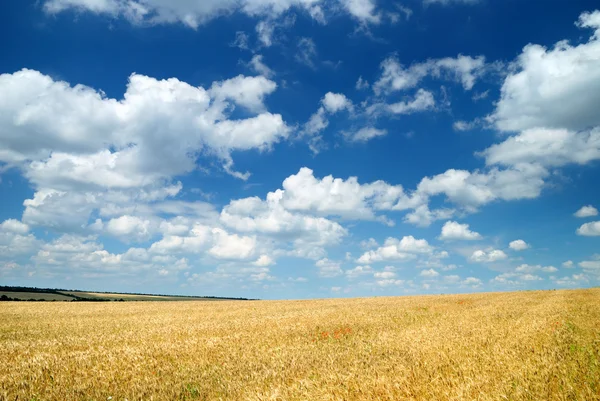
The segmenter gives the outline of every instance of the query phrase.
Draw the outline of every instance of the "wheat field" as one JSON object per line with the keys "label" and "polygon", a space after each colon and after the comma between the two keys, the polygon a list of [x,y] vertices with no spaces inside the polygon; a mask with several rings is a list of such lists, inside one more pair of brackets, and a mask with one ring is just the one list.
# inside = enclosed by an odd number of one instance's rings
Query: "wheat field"
{"label": "wheat field", "polygon": [[82,303],[29,303],[13,302],[0,304],[0,400],[369,400],[600,400],[600,289],[584,290],[298,301]]}

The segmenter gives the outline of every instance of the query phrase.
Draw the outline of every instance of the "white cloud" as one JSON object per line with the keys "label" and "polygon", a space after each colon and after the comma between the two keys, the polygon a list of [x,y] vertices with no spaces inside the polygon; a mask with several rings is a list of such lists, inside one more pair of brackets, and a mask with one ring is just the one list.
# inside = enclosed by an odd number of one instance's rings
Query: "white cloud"
{"label": "white cloud", "polygon": [[213,233],[210,227],[203,225],[195,225],[186,236],[174,235],[166,235],[160,240],[154,243],[150,246],[149,251],[154,254],[166,254],[166,255],[183,253],[184,254],[195,254],[204,253],[213,241]]}
{"label": "white cloud", "polygon": [[456,131],[467,131],[471,130],[477,126],[477,122],[470,122],[464,121],[458,120],[460,121],[455,121],[453,125],[453,129]]}
{"label": "white cloud", "polygon": [[585,223],[577,229],[577,235],[584,236],[600,236],[600,221],[595,221],[593,222]]}
{"label": "white cloud", "polygon": [[489,281],[493,284],[496,284],[514,286],[521,286],[525,285],[527,281],[542,281],[543,279],[538,276],[530,274],[522,274],[511,272],[507,273],[503,273],[495,277]]}
{"label": "white cloud", "polygon": [[234,234],[228,234],[225,230],[217,228],[213,228],[212,233],[215,238],[215,245],[209,249],[208,253],[218,259],[246,259],[250,257],[254,254],[256,246],[256,237],[241,236]]}
{"label": "white cloud", "polygon": [[[85,185],[126,188],[150,185],[193,170],[200,150],[222,159],[225,168],[230,170],[232,166],[231,151],[252,149],[267,150],[275,143],[287,137],[289,130],[280,115],[258,110],[264,108],[263,100],[277,85],[263,77],[238,77],[213,84],[210,90],[191,86],[174,78],[160,80],[137,74],[131,74],[123,100],[118,100],[105,97],[102,92],[80,85],[73,87],[32,70],[22,70],[13,74],[0,74],[0,90],[3,94],[0,105],[0,161],[21,167],[29,179],[37,185],[51,184],[50,188],[59,189]],[[256,115],[243,119],[231,120],[226,112],[235,104],[257,111]]]}
{"label": "white cloud", "polygon": [[276,83],[262,76],[254,77],[247,77],[240,75],[233,78],[213,83],[209,93],[218,101],[229,99],[251,111],[258,112],[264,110],[264,97],[274,92],[277,87]]}
{"label": "white cloud", "polygon": [[501,250],[494,249],[489,251],[479,250],[474,251],[469,259],[473,262],[484,263],[491,263],[507,259],[506,253]]}
{"label": "white cloud", "polygon": [[435,107],[435,101],[432,93],[423,89],[419,89],[416,94],[414,99],[408,102],[403,101],[387,105],[387,110],[394,114],[412,114],[412,113],[426,110],[431,109]]}
{"label": "white cloud", "polygon": [[[120,217],[111,219],[106,225],[106,231],[110,234],[114,236],[120,237],[125,240],[132,239],[139,241],[148,240],[152,234],[151,220],[145,220],[135,216],[124,215]],[[154,227],[155,230],[158,227]]]}
{"label": "white cloud", "polygon": [[575,274],[571,276],[567,276],[560,278],[554,278],[553,280],[557,285],[564,286],[569,286],[573,287],[581,285],[582,282],[587,282],[588,278],[583,274]]}
{"label": "white cloud", "polygon": [[466,279],[462,281],[462,284],[466,286],[470,286],[474,288],[478,287],[482,285],[482,281],[480,279],[473,277],[467,277]]}
{"label": "white cloud", "polygon": [[600,274],[600,260],[594,260],[592,261],[583,261],[577,264],[580,266],[580,267],[587,271],[595,273]]}
{"label": "white cloud", "polygon": [[352,103],[345,95],[329,92],[320,100],[321,106],[311,116],[304,126],[300,133],[300,139],[307,136],[310,137],[309,143],[309,147],[314,154],[319,153],[325,146],[322,137],[318,134],[329,126],[328,114],[334,114],[342,110],[348,110],[351,114],[355,108]]}
{"label": "white cloud", "polygon": [[270,256],[266,255],[262,254],[264,255],[260,255],[258,259],[254,262],[253,261],[253,265],[258,266],[264,267],[272,265],[276,264],[275,263],[275,262]]}
{"label": "white cloud", "polygon": [[165,0],[146,0],[142,3],[132,0],[45,0],[44,5],[45,11],[52,14],[71,9],[115,16],[121,15],[134,24],[139,25],[165,24],[180,23],[194,29],[217,17],[238,11],[250,16],[259,17],[276,18],[294,6],[308,9],[312,4],[320,1],[290,0],[205,0],[201,1],[191,0],[183,0],[176,2]]}
{"label": "white cloud", "polygon": [[467,56],[459,55],[455,58],[446,58],[430,60],[422,63],[411,64],[407,69],[400,63],[396,57],[391,57],[384,60],[381,64],[382,73],[380,78],[373,84],[373,88],[376,94],[384,92],[401,91],[416,87],[425,77],[430,76],[447,79],[461,83],[465,90],[471,90],[477,79],[486,73],[485,57],[481,56],[474,58]]}
{"label": "white cloud", "polygon": [[8,219],[0,224],[0,232],[8,232],[16,234],[24,235],[29,232],[29,226],[15,219]]}
{"label": "white cloud", "polygon": [[322,100],[322,104],[328,112],[333,113],[337,113],[337,112],[345,109],[352,112],[353,107],[352,102],[343,94],[329,92],[325,94]]}
{"label": "white cloud", "polygon": [[524,240],[519,239],[517,240],[511,241],[509,244],[509,248],[516,251],[521,251],[530,248],[530,245],[525,242]]}
{"label": "white cloud", "polygon": [[524,131],[517,135],[511,137],[500,143],[491,146],[480,154],[485,156],[487,165],[501,164],[506,166],[517,165],[521,163],[536,163],[543,166],[552,167],[560,167],[571,163],[584,165],[591,161],[600,159],[600,128],[595,128],[591,130],[577,132],[561,129],[532,128]]}
{"label": "white cloud", "polygon": [[531,273],[538,272],[553,273],[558,271],[558,269],[553,266],[530,265],[526,264],[522,264],[515,269],[516,272],[521,273]]}
{"label": "white cloud", "polygon": [[573,261],[569,260],[564,262],[563,261],[562,265],[565,269],[566,268],[570,269],[575,267]]}
{"label": "white cloud", "polygon": [[264,46],[269,47],[273,44],[273,36],[275,25],[273,21],[263,20],[258,23],[255,28],[257,35],[259,40]]}
{"label": "white cloud", "polygon": [[430,210],[427,205],[420,205],[415,208],[412,212],[407,214],[404,220],[409,223],[422,227],[428,227],[433,222],[437,220],[445,220],[451,218],[456,211],[453,209],[444,209]]}
{"label": "white cloud", "polygon": [[384,271],[380,272],[375,272],[374,275],[375,278],[384,279],[390,279],[396,277],[396,273],[395,273],[392,271]]}
{"label": "white cloud", "polygon": [[420,276],[429,278],[433,278],[439,276],[439,273],[433,269],[427,269],[429,270],[425,270],[421,271]]}
{"label": "white cloud", "polygon": [[34,236],[33,234],[27,234],[23,232],[23,228],[10,223],[5,225],[0,225],[0,261],[2,261],[19,256],[26,255],[30,255],[38,249],[41,244]]}
{"label": "white cloud", "polygon": [[400,240],[391,237],[387,239],[384,244],[376,249],[365,252],[357,261],[359,263],[363,263],[367,264],[377,262],[395,260],[407,260],[414,259],[417,254],[429,254],[433,251],[433,247],[424,239],[416,239],[412,236],[405,236]]}
{"label": "white cloud", "polygon": [[357,177],[350,177],[346,180],[329,175],[320,179],[315,177],[312,170],[304,167],[297,173],[286,178],[283,183],[283,189],[280,194],[282,205],[289,210],[315,213],[326,216],[338,216],[349,219],[362,220],[376,220],[381,218],[376,215],[375,211],[392,209],[404,195],[402,186],[393,186],[381,181],[364,184],[359,183]]}
{"label": "white cloud", "polygon": [[376,9],[375,0],[340,0],[344,8],[353,16],[361,22],[377,24],[380,22],[380,15],[375,12]]}
{"label": "white cloud", "polygon": [[473,101],[480,101],[478,100],[486,99],[489,95],[489,90],[487,90],[480,93],[474,93],[472,97]]}
{"label": "white cloud", "polygon": [[513,64],[513,72],[506,78],[501,90],[501,97],[492,118],[498,128],[505,131],[521,131],[537,127],[545,127],[549,129],[565,129],[573,132],[600,125],[600,117],[596,105],[600,103],[600,28],[598,21],[599,10],[592,13],[583,13],[579,19],[578,26],[582,28],[591,28],[594,33],[587,42],[574,46],[565,41],[558,42],[551,50],[536,44],[526,45],[521,54]]}
{"label": "white cloud", "polygon": [[355,88],[358,90],[362,90],[367,89],[370,87],[369,82],[363,79],[360,75],[356,83]]}
{"label": "white cloud", "polygon": [[580,208],[574,215],[575,216],[580,218],[593,217],[598,215],[598,210],[594,207],[592,205],[588,205]]}
{"label": "white cloud", "polygon": [[376,281],[377,285],[382,286],[380,287],[397,286],[401,286],[405,284],[405,280],[389,279],[381,279],[383,280],[378,280]]}
{"label": "white cloud", "polygon": [[387,135],[387,130],[383,129],[379,129],[374,127],[364,127],[354,132],[348,132],[344,133],[344,137],[350,142],[366,142],[370,140],[375,138],[380,137]]}
{"label": "white cloud", "polygon": [[257,73],[267,78],[271,78],[275,75],[274,71],[266,65],[263,61],[263,55],[254,55],[248,65]]}
{"label": "white cloud", "polygon": [[315,217],[291,212],[285,209],[282,203],[283,190],[268,193],[266,202],[256,197],[236,200],[232,201],[222,209],[220,221],[227,226],[241,232],[252,232],[268,236],[274,241],[291,241],[296,252],[295,256],[315,258],[322,257],[324,247],[338,244],[347,234],[347,230],[337,223],[322,217]]}
{"label": "white cloud", "polygon": [[[330,7],[327,0],[181,0],[176,2],[165,0],[146,0],[142,2],[134,0],[44,0],[44,10],[51,15],[71,9],[77,11],[86,11],[98,14],[105,14],[113,17],[122,16],[133,24],[138,25],[170,24],[179,23],[194,29],[216,18],[239,12],[251,17],[264,18],[269,22],[276,19],[292,9],[299,11],[304,11],[319,23],[326,24],[326,18],[324,10],[332,9],[336,10],[340,7]],[[376,24],[380,22],[380,16],[376,9],[375,0],[340,0],[343,9],[352,17],[362,24]]]}
{"label": "white cloud", "polygon": [[445,5],[458,4],[468,4],[466,5],[475,4],[480,2],[483,0],[423,0],[424,5],[437,4]]}
{"label": "white cloud", "polygon": [[371,266],[365,265],[363,266],[356,266],[355,268],[348,270],[345,271],[346,276],[350,279],[352,279],[360,277],[360,276],[373,274],[373,270]]}
{"label": "white cloud", "polygon": [[468,224],[461,224],[457,222],[453,221],[449,221],[444,224],[439,239],[444,240],[478,240],[483,237],[478,233],[470,230]]}
{"label": "white cloud", "polygon": [[341,267],[341,262],[333,261],[326,258],[317,261],[315,264],[319,270],[319,276],[329,278],[338,276],[343,274]]}
{"label": "white cloud", "polygon": [[493,169],[486,173],[474,172],[452,169],[432,177],[426,177],[422,179],[417,188],[417,193],[422,197],[445,194],[449,200],[464,207],[471,211],[482,205],[489,203],[497,199],[510,200],[535,198],[539,195],[544,184],[543,177],[547,176],[547,171],[539,166],[523,164],[505,170]]}

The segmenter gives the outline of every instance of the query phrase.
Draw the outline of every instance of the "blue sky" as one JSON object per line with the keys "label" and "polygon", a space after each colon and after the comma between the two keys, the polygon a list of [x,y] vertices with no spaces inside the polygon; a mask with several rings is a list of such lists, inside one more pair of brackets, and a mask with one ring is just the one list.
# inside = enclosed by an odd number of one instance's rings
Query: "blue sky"
{"label": "blue sky", "polygon": [[3,284],[100,290],[275,298],[342,297],[588,287],[600,283],[600,55],[600,12],[595,1],[410,0],[391,2],[371,0],[40,0],[4,2],[0,7],[0,184],[0,280]]}

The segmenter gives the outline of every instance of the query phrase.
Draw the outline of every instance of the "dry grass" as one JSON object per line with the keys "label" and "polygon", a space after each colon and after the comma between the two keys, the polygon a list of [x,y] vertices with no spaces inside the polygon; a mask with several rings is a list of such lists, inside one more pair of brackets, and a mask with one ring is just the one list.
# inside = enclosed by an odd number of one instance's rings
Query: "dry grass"
{"label": "dry grass", "polygon": [[0,400],[47,400],[211,400],[393,400],[412,399],[435,400],[600,400],[600,289],[587,290],[336,300],[262,302],[231,302],[61,303],[57,304],[5,303],[0,306]]}

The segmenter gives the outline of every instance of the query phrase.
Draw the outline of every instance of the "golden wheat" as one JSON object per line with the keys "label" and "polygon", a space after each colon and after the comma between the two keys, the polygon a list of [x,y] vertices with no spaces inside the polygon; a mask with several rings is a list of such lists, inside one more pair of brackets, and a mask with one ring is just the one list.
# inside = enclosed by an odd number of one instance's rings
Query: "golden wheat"
{"label": "golden wheat", "polygon": [[94,303],[4,303],[0,305],[0,400],[388,400],[418,399],[431,400],[600,400],[600,289],[411,297],[294,301]]}

